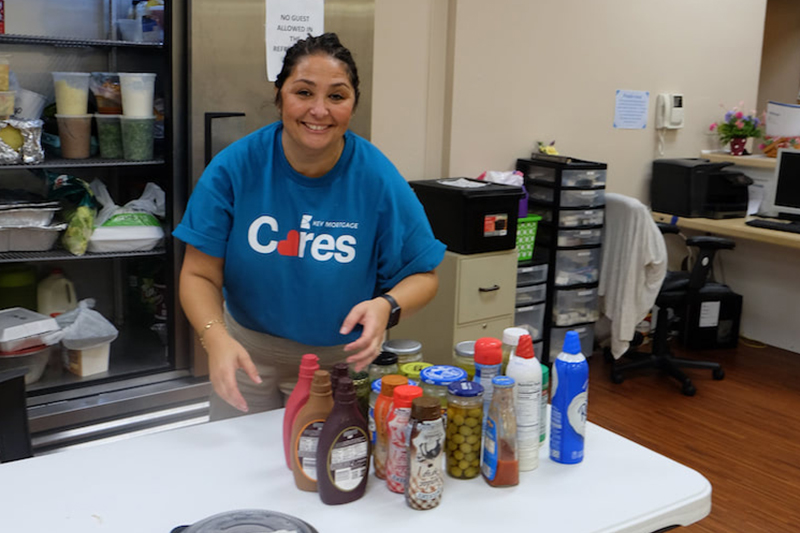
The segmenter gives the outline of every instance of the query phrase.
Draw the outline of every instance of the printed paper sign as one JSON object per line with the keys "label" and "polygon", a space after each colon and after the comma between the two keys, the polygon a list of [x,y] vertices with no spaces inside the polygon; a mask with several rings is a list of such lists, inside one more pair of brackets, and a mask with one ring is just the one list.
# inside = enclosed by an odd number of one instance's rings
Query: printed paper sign
{"label": "printed paper sign", "polygon": [[616,90],[616,96],[615,107],[614,128],[623,129],[645,129],[647,122],[647,117],[649,102],[649,91]]}
{"label": "printed paper sign", "polygon": [[711,301],[701,303],[699,322],[698,326],[701,328],[712,327],[716,327],[719,323],[719,318],[721,303],[720,301]]}
{"label": "printed paper sign", "polygon": [[286,50],[299,40],[306,38],[309,34],[315,36],[324,33],[324,0],[266,0],[266,27],[265,31],[266,53],[266,64],[268,80],[274,82],[281,70]]}

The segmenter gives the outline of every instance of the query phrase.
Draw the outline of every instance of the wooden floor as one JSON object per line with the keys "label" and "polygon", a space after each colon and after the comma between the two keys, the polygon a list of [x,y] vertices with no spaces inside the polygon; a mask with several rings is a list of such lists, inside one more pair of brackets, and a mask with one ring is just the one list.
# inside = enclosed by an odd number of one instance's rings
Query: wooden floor
{"label": "wooden floor", "polygon": [[[590,358],[589,420],[703,473],[712,485],[712,513],[700,522],[682,530],[688,533],[722,533],[791,532],[800,531],[800,354],[740,342],[740,348],[730,351],[694,352],[690,357],[721,362],[726,375],[723,381],[714,381],[709,370],[687,370],[698,391],[694,397],[685,397],[674,380],[650,370],[631,375],[622,384],[616,385],[609,380],[610,365],[599,353]],[[591,443],[587,442],[586,454],[591,454]]]}

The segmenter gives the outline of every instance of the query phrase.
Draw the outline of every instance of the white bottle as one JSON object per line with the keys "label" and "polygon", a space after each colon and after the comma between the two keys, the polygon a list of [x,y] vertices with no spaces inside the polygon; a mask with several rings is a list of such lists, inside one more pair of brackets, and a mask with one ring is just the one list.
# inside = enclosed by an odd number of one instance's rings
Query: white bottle
{"label": "white bottle", "polygon": [[37,288],[37,311],[42,314],[53,317],[73,309],[77,308],[77,301],[74,286],[70,280],[64,276],[63,271],[59,268],[54,268],[49,275],[38,283]]}
{"label": "white bottle", "polygon": [[515,393],[515,400],[517,431],[517,441],[519,464],[520,471],[528,471],[536,469],[538,465],[540,438],[540,431],[539,427],[541,407],[542,375],[541,365],[534,355],[533,345],[530,336],[526,334],[520,337],[517,346],[506,370],[506,375],[513,378],[516,382]]}

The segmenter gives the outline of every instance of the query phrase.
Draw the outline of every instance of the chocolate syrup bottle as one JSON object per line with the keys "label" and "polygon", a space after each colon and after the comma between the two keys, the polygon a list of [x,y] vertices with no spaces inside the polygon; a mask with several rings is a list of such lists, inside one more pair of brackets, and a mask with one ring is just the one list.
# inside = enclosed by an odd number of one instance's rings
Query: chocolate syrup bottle
{"label": "chocolate syrup bottle", "polygon": [[349,503],[362,497],[366,488],[369,464],[369,436],[366,422],[358,407],[353,381],[347,376],[339,379],[334,398],[334,406],[320,433],[317,451],[317,488],[322,502],[329,505]]}

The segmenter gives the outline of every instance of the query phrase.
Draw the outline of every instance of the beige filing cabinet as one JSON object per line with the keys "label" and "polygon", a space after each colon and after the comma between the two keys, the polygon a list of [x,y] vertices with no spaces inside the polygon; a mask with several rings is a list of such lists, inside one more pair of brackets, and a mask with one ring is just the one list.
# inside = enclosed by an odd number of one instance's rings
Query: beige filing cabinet
{"label": "beige filing cabinet", "polygon": [[444,260],[438,268],[439,288],[435,299],[411,318],[401,318],[399,324],[388,332],[390,339],[413,339],[421,342],[424,361],[436,364],[452,364],[454,346],[459,342],[488,336],[501,339],[504,328],[513,326],[515,304],[516,276],[518,257],[516,249],[495,252],[465,255],[446,251]]}

